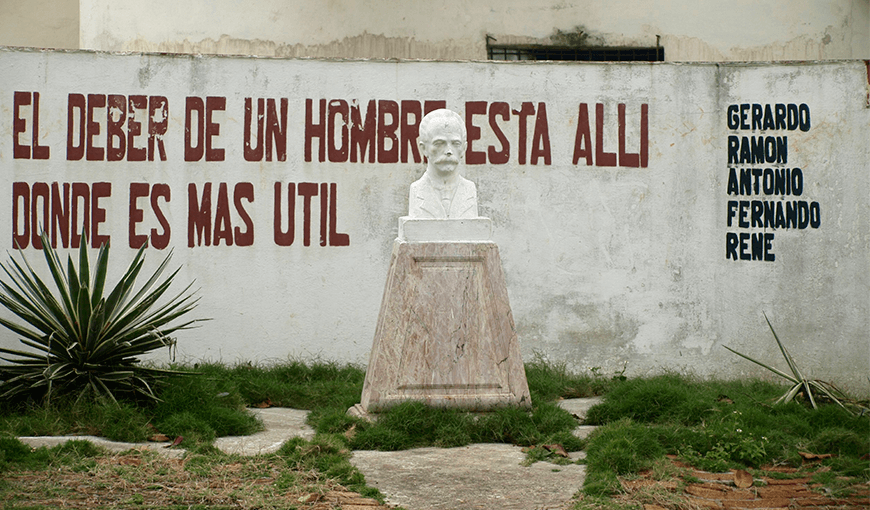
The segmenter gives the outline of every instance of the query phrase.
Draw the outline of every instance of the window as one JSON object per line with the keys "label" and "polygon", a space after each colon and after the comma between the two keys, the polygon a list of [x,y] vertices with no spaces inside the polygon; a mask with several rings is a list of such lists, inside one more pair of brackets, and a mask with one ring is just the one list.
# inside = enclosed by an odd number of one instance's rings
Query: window
{"label": "window", "polygon": [[602,62],[615,61],[643,61],[647,62],[664,61],[664,48],[660,46],[656,47],[570,47],[548,46],[512,46],[488,45],[488,59],[493,60],[507,60],[511,61],[522,60],[582,61],[598,61]]}

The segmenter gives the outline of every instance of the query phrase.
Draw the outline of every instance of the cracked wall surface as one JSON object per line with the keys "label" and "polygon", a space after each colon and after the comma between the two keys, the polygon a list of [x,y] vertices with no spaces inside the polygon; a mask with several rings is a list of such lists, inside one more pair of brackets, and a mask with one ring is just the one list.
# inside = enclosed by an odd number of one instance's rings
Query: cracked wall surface
{"label": "cracked wall surface", "polygon": [[36,2],[0,2],[0,45],[117,51],[248,55],[273,57],[470,60],[487,59],[487,39],[498,45],[534,44],[557,45],[648,47],[662,44],[667,61],[730,61],[870,59],[870,4],[865,0],[800,0],[763,3],[746,0],[728,2],[687,0],[649,3],[632,0],[548,0],[541,2],[522,0],[467,4],[458,0],[447,0],[435,6],[412,2],[397,3],[386,0],[347,2],[312,0],[259,0],[255,8],[232,0],[179,2],[168,0],[137,2],[130,0],[40,0]]}
{"label": "cracked wall surface", "polygon": [[354,3],[301,0],[262,0],[256,10],[230,0],[184,3],[162,0],[145,3],[128,0],[81,0],[81,48],[114,51],[146,51],[296,57],[474,60],[485,59],[487,34],[502,44],[569,44],[650,47],[661,41],[667,61],[804,60],[870,58],[870,7],[866,0],[825,1],[799,0],[769,4],[743,0],[725,3],[708,1],[639,2],[632,0],[529,1],[510,0],[488,4],[448,0],[435,6],[380,0]]}

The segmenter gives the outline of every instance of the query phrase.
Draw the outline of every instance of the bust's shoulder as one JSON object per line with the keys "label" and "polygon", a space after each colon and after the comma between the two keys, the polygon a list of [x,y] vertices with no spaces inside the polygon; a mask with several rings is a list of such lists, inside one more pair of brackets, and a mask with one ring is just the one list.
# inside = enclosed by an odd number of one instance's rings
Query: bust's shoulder
{"label": "bust's shoulder", "polygon": [[465,178],[461,176],[460,177],[459,182],[459,186],[464,189],[467,190],[472,190],[476,192],[476,186],[474,182]]}
{"label": "bust's shoulder", "polygon": [[409,188],[412,193],[417,192],[428,187],[429,187],[429,182],[428,184],[425,174],[415,181],[411,183]]}

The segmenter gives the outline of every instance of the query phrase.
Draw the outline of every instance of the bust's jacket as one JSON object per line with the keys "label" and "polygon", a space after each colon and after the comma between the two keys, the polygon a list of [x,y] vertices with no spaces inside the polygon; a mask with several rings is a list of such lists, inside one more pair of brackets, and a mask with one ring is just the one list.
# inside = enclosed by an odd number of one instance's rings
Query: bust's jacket
{"label": "bust's jacket", "polygon": [[473,182],[460,176],[456,191],[453,200],[450,205],[449,211],[445,211],[438,191],[432,187],[425,173],[421,178],[411,184],[409,194],[409,216],[413,218],[449,219],[464,218],[473,218],[478,216],[476,187]]}

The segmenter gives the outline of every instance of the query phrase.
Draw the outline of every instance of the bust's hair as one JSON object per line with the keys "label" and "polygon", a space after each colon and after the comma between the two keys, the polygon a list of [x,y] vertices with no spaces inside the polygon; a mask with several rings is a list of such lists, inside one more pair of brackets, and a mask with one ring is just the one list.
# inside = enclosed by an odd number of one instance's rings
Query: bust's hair
{"label": "bust's hair", "polygon": [[419,141],[427,142],[431,140],[432,132],[437,125],[451,125],[455,124],[460,129],[462,140],[465,141],[467,136],[465,124],[460,115],[453,111],[446,109],[437,109],[425,115],[419,125]]}

